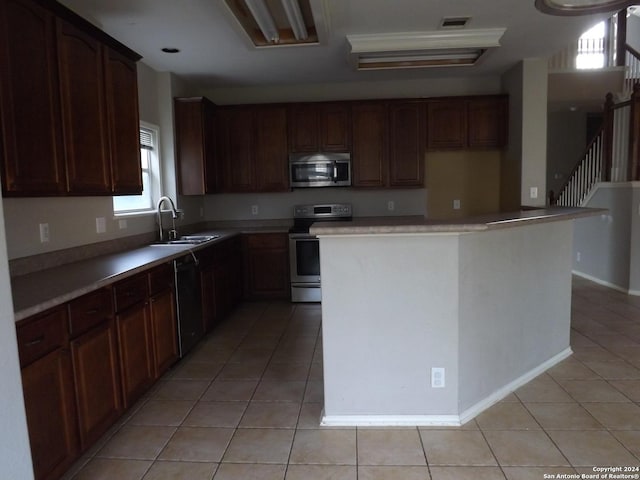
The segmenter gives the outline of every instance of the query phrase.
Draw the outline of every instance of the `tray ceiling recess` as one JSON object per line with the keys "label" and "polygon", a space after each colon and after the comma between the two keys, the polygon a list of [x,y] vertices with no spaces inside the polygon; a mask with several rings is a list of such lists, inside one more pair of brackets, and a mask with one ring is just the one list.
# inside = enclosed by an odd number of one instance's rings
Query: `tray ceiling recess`
{"label": "tray ceiling recess", "polygon": [[610,12],[621,10],[637,3],[636,1],[622,0],[535,0],[535,5],[537,9],[544,13],[555,15],[573,16],[580,15],[587,15],[599,13]]}
{"label": "tray ceiling recess", "polygon": [[302,45],[317,45],[323,41],[325,20],[322,0],[225,0],[226,5],[237,20],[241,28],[248,36],[253,46],[257,48]]}
{"label": "tray ceiling recess", "polygon": [[378,34],[368,35],[347,35],[347,40],[350,46],[350,57],[353,64],[358,70],[374,70],[465,66],[473,66],[489,51],[500,46],[500,40],[506,30],[505,28],[484,29],[445,31],[441,30],[435,31]]}

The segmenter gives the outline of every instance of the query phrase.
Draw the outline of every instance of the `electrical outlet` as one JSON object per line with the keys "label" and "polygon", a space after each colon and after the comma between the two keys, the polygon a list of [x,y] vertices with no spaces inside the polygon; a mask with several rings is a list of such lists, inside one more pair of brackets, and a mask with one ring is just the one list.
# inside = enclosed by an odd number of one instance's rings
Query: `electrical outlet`
{"label": "electrical outlet", "polygon": [[431,388],[445,388],[445,369],[442,367],[432,367],[431,372]]}
{"label": "electrical outlet", "polygon": [[118,221],[119,229],[127,229],[127,220],[125,219],[119,219]]}
{"label": "electrical outlet", "polygon": [[251,211],[252,215],[258,215],[259,211],[259,209],[258,205],[252,205],[251,207]]}
{"label": "electrical outlet", "polygon": [[579,262],[581,261],[581,252],[577,252],[576,255],[576,261]]}
{"label": "electrical outlet", "polygon": [[388,211],[394,211],[395,207],[395,202],[393,200],[389,200],[387,204]]}
{"label": "electrical outlet", "polygon": [[538,188],[536,187],[531,187],[530,190],[530,198],[533,199],[537,199],[538,197]]}
{"label": "electrical outlet", "polygon": [[106,221],[105,217],[97,217],[96,220],[96,231],[98,234],[105,233],[106,231]]}
{"label": "electrical outlet", "polygon": [[43,243],[47,243],[50,241],[50,237],[49,224],[47,223],[41,223],[40,225],[39,223],[40,242]]}
{"label": "electrical outlet", "polygon": [[461,204],[459,199],[454,199],[453,202],[453,209],[455,210],[459,210],[461,208]]}

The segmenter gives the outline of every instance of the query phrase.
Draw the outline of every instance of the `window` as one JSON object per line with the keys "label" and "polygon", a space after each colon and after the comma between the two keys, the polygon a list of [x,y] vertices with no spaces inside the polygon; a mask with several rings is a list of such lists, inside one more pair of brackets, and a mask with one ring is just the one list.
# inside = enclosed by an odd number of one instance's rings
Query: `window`
{"label": "window", "polygon": [[155,205],[159,197],[160,187],[160,164],[158,152],[158,127],[145,123],[141,123],[140,132],[140,150],[143,190],[142,195],[135,195],[113,196],[113,203],[114,215],[120,215],[150,213],[155,212]]}
{"label": "window", "polygon": [[586,32],[579,38],[578,45],[578,51],[576,59],[576,69],[595,69],[604,68],[605,64],[605,23],[604,21],[597,24]]}

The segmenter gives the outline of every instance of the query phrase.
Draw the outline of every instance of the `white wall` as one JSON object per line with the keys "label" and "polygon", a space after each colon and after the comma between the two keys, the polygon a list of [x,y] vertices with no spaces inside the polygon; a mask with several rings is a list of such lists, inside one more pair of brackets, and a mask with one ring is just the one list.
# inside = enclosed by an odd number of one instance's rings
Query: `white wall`
{"label": "white wall", "polygon": [[17,347],[14,315],[8,266],[3,208],[0,203],[0,381],[2,385],[0,396],[1,407],[0,416],[0,477],[8,479],[33,479],[33,474],[23,398]]}
{"label": "white wall", "polygon": [[586,131],[586,113],[582,111],[574,111],[564,110],[549,112],[548,116],[547,153],[547,192],[552,189],[557,195],[568,176],[583,153],[587,144]]}
{"label": "white wall", "polygon": [[460,411],[468,409],[501,388],[569,348],[571,288],[571,254],[573,225],[569,220],[480,233],[460,237],[460,323],[459,328],[460,382]]}
{"label": "white wall", "polygon": [[[291,219],[293,215],[293,206],[299,204],[338,203],[352,203],[354,216],[420,215],[426,215],[425,207],[426,189],[380,190],[365,190],[349,188],[312,188],[310,189],[296,189],[291,192],[287,192],[264,194],[219,194],[205,197],[205,215],[208,219],[223,220],[254,220],[277,219]],[[251,205],[258,205],[258,215],[252,215]],[[388,211],[388,201],[394,201],[395,207],[393,211]]]}
{"label": "white wall", "polygon": [[[632,249],[636,258],[640,247],[635,244],[631,244],[632,224],[636,233],[637,206],[633,207],[634,190],[631,184],[620,184],[610,183],[599,185],[591,198],[584,206],[596,208],[605,208],[609,211],[599,216],[576,220],[575,225],[573,267],[578,274],[595,280],[606,285],[613,286],[625,291],[630,288],[631,254]],[[633,269],[635,279],[639,269],[635,265]],[[576,259],[580,254],[580,262]]]}
{"label": "white wall", "polygon": [[628,44],[637,51],[640,51],[640,17],[634,14],[627,17],[627,33],[626,39]]}

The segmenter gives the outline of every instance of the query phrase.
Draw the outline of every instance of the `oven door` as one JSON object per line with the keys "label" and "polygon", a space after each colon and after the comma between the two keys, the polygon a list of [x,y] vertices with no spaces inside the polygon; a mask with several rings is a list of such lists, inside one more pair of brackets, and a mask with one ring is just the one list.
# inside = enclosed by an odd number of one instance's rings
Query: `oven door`
{"label": "oven door", "polygon": [[297,284],[311,284],[320,285],[320,268],[319,241],[317,237],[307,234],[290,234],[290,273],[292,285]]}

